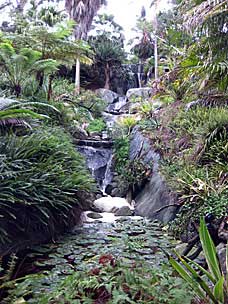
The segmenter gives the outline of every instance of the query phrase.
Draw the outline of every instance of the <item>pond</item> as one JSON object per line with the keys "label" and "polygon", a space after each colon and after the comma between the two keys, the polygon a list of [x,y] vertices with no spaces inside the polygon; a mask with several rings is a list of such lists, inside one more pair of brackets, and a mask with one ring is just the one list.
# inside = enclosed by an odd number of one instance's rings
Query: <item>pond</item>
{"label": "pond", "polygon": [[[175,278],[175,284],[169,282],[172,272],[167,265],[166,252],[170,252],[176,243],[157,222],[152,222],[146,219],[132,216],[133,217],[121,217],[113,223],[102,223],[98,221],[91,223],[86,223],[82,226],[75,227],[72,232],[61,237],[57,242],[40,246],[35,246],[26,258],[31,260],[33,264],[32,270],[37,274],[29,275],[19,280],[12,290],[10,290],[10,298],[12,302],[3,302],[6,303],[93,303],[114,303],[114,301],[108,302],[111,296],[106,291],[106,300],[96,302],[96,301],[79,300],[79,294],[74,301],[56,301],[52,302],[40,300],[44,295],[53,294],[57,289],[63,290],[62,283],[69,277],[76,275],[80,282],[84,282],[85,277],[89,279],[91,274],[99,275],[102,268],[103,276],[107,276],[111,268],[113,281],[113,271],[119,275],[118,271],[122,272],[123,268],[132,270],[134,267],[137,271],[137,276],[141,276],[147,278],[148,282],[152,282],[149,276],[149,271],[161,276],[159,284],[163,284],[177,289],[180,283],[180,279]],[[149,301],[143,302],[130,300],[133,302],[118,302],[121,303],[154,303]],[[164,264],[168,267],[162,275]],[[21,301],[12,301],[13,296]],[[158,303],[179,303],[170,301]],[[117,283],[116,278],[112,290]],[[142,283],[138,282],[139,288]],[[155,286],[160,288],[156,282]],[[167,300],[170,295],[166,296]]]}

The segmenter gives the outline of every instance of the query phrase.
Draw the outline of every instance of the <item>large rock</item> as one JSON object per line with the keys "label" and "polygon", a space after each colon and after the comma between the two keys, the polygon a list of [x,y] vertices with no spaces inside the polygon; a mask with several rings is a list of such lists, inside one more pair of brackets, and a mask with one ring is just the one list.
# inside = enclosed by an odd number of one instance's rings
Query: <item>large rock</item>
{"label": "large rock", "polygon": [[[101,190],[104,191],[105,189],[111,181],[112,179],[112,149],[107,146],[102,148],[100,147],[91,146],[90,142],[90,146],[86,145],[89,142],[85,140],[84,145],[78,145],[83,143],[83,141],[82,140],[77,142],[77,149],[85,158],[87,167],[97,182]],[[104,142],[104,143],[108,144],[108,141]],[[98,141],[97,143],[101,144],[102,143]]]}
{"label": "large rock", "polygon": [[134,100],[135,97],[141,97],[146,99],[150,97],[153,91],[152,88],[148,87],[143,87],[145,88],[137,88],[129,89],[126,94],[127,99],[131,101]]}
{"label": "large rock", "polygon": [[122,110],[124,106],[125,106],[127,101],[126,102],[126,97],[124,97],[126,96],[122,97],[121,96],[116,99],[115,99],[113,103],[109,104],[106,109],[106,112],[110,113],[115,115],[116,114],[120,114],[125,112]]}
{"label": "large rock", "polygon": [[124,206],[122,207],[115,212],[115,216],[132,216],[133,214],[133,210],[129,208],[131,207],[128,206]]}
{"label": "large rock", "polygon": [[175,202],[175,198],[173,194],[169,190],[164,180],[158,171],[154,171],[150,180],[139,194],[135,199],[136,205],[136,214],[142,216],[147,217],[153,220],[156,219],[164,223],[166,223],[174,219],[176,214],[178,210],[177,206],[173,205]]}
{"label": "large rock", "polygon": [[135,199],[136,206],[135,213],[138,215],[152,219],[157,219],[165,223],[171,220],[175,217],[177,211],[177,207],[173,206],[167,207],[169,205],[173,205],[175,202],[175,197],[171,193],[168,188],[159,171],[159,162],[160,158],[159,154],[154,151],[152,147],[151,141],[142,134],[137,127],[135,127],[132,134],[132,139],[130,145],[130,154],[129,156],[132,161],[134,160],[141,159],[144,164],[151,164],[152,169],[151,174],[147,181],[140,186],[143,187],[139,192]]}
{"label": "large rock", "polygon": [[88,138],[88,134],[82,127],[78,126],[72,131],[72,136],[76,139],[84,140]]}
{"label": "large rock", "polygon": [[118,98],[120,96],[116,93],[110,90],[101,88],[97,90],[96,91],[96,92],[100,98],[101,98],[109,104],[110,104],[114,103]]}
{"label": "large rock", "polygon": [[154,166],[158,167],[157,166],[158,162],[160,158],[159,154],[155,152],[154,151],[151,146],[151,141],[140,132],[138,127],[135,127],[132,132],[132,136],[130,144],[130,149],[129,156],[130,160],[139,159],[140,159],[146,164],[150,163],[148,162],[153,162]]}
{"label": "large rock", "polygon": [[127,207],[131,210],[135,209],[128,203],[126,199],[120,197],[116,197],[106,196],[108,197],[103,197],[98,199],[94,201],[93,205],[101,211],[99,212],[115,212],[123,207]]}

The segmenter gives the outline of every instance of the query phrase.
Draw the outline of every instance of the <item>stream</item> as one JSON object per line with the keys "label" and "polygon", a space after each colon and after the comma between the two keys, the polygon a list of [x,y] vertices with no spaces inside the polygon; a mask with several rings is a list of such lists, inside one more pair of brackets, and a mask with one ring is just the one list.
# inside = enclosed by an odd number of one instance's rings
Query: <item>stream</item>
{"label": "stream", "polygon": [[[32,247],[25,251],[23,257],[19,256],[20,262],[14,278],[23,277],[17,284],[12,292],[26,301],[26,303],[39,303],[39,299],[43,294],[52,292],[66,277],[77,272],[82,273],[87,273],[98,267],[100,258],[107,255],[118,261],[119,259],[125,265],[131,267],[132,263],[138,263],[148,269],[161,267],[162,264],[167,263],[166,253],[176,246],[176,242],[168,235],[159,222],[149,220],[140,216],[116,216],[112,213],[99,213],[103,216],[87,219],[88,211],[82,215],[82,223],[74,228],[71,232],[60,237],[56,242]],[[111,184],[113,176],[113,168],[112,164],[113,156],[112,140],[109,138],[95,138],[91,137],[87,139],[79,140],[77,146],[78,151],[84,155],[88,168],[95,179],[103,195],[106,195],[106,189]],[[125,111],[121,111],[127,102],[126,98],[116,96],[113,91],[114,96],[108,104],[104,117],[108,128],[112,129],[117,118],[123,115],[130,115]],[[136,137],[136,147],[140,140]],[[147,153],[151,153],[149,144]],[[25,303],[25,302],[14,302],[17,303]],[[143,150],[140,144],[140,150]],[[7,301],[3,303],[12,303]]]}

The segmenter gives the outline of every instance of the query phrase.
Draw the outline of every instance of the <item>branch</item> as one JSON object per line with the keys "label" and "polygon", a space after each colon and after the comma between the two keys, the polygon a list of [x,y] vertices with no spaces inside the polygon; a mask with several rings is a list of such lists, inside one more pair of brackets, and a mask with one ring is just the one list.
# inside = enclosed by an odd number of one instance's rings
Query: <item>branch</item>
{"label": "branch", "polygon": [[155,215],[165,209],[170,207],[177,206],[175,207],[180,207],[180,205],[176,203],[168,205],[166,205],[156,210],[152,215]]}
{"label": "branch", "polygon": [[154,33],[154,37],[155,37],[170,47],[177,51],[180,55],[184,55],[184,52],[180,51],[179,49],[174,46],[167,43],[167,41],[160,37],[155,34]]}
{"label": "branch", "polygon": [[1,5],[0,6],[0,10],[1,10],[10,5],[12,5],[12,2],[8,2],[6,3],[5,3]]}

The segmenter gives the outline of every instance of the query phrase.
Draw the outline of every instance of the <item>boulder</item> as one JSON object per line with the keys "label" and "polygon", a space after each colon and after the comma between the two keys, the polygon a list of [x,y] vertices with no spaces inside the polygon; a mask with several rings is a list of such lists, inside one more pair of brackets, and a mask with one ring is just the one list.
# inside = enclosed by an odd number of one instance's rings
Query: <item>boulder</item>
{"label": "boulder", "polygon": [[137,113],[139,108],[141,104],[140,102],[129,102],[131,101],[128,102],[124,105],[123,106],[120,110],[122,114],[123,113],[133,114]]}
{"label": "boulder", "polygon": [[[110,147],[110,143],[107,141],[103,141],[103,145],[105,147],[100,146],[102,143],[101,141],[84,141],[83,143],[82,139],[80,142],[77,142],[77,149],[84,157],[85,158],[87,167],[97,182],[97,183],[101,190],[109,184],[112,178],[112,150]],[[105,186],[104,184],[105,181]]]}
{"label": "boulder", "polygon": [[96,91],[96,92],[100,98],[101,98],[109,104],[110,104],[114,103],[118,98],[120,96],[116,93],[110,90],[101,88],[97,90]]}
{"label": "boulder", "polygon": [[157,219],[158,220],[164,223],[167,223],[175,218],[177,212],[179,208],[175,204],[175,198],[168,188],[164,180],[158,170],[154,171],[150,180],[145,186],[143,190],[137,195],[135,199],[136,205],[136,214],[145,217],[147,217],[153,220]]}
{"label": "boulder", "polygon": [[96,212],[91,212],[87,213],[87,216],[92,219],[98,219],[103,218],[101,214]]}
{"label": "boulder", "polygon": [[129,89],[126,94],[127,99],[130,101],[131,101],[136,97],[149,98],[152,94],[153,91],[152,88],[148,87],[143,87],[145,88],[137,88]]}
{"label": "boulder", "polygon": [[119,96],[118,98],[114,100],[114,102],[110,104],[110,102],[106,109],[106,112],[108,112],[115,115],[116,114],[122,113],[123,112],[122,109],[126,104],[127,101],[125,96],[123,97]]}
{"label": "boulder", "polygon": [[101,211],[99,212],[114,212],[125,206],[126,207],[127,207],[131,210],[135,209],[129,204],[125,198],[117,197],[105,196],[107,197],[103,197],[94,201],[93,205]]}
{"label": "boulder", "polygon": [[88,138],[88,133],[83,128],[78,126],[79,127],[77,127],[73,130],[72,135],[75,139],[79,139],[84,140]]}
{"label": "boulder", "polygon": [[219,259],[221,267],[222,270],[225,275],[227,274],[226,258],[226,244],[222,243],[220,243],[217,247],[217,252]]}
{"label": "boulder", "polygon": [[124,206],[120,208],[114,213],[116,217],[117,216],[132,216],[133,214],[132,208],[131,210],[129,206]]}
{"label": "boulder", "polygon": [[140,132],[138,127],[135,127],[132,132],[132,136],[130,144],[130,149],[129,156],[130,160],[139,159],[140,159],[146,164],[152,162],[156,167],[160,158],[159,154],[154,151],[151,146],[151,141],[147,138]]}
{"label": "boulder", "polygon": [[[151,141],[142,134],[136,126],[132,133],[132,137],[130,145],[130,152],[129,156],[132,161],[136,159],[141,159],[144,164],[151,164],[152,166],[151,176],[141,185],[138,185],[139,190],[136,194],[135,202],[136,204],[135,213],[140,216],[147,217],[153,220],[156,219],[160,220],[162,222],[166,223],[175,218],[178,208],[175,204],[175,196],[171,193],[159,171],[159,162],[160,158],[159,154],[154,151],[151,144]],[[168,205],[172,205],[168,207]]]}

